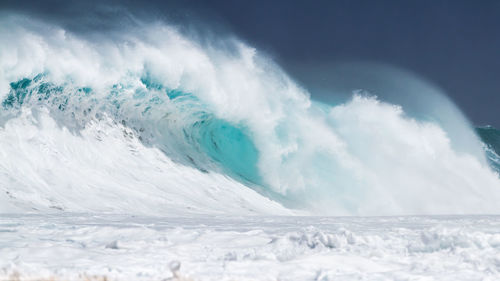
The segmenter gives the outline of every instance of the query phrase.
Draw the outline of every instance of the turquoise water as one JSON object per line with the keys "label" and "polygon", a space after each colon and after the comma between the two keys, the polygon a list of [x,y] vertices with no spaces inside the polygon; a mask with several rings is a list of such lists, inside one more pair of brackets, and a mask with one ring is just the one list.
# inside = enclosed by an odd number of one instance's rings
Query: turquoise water
{"label": "turquoise water", "polygon": [[97,117],[105,113],[124,124],[133,128],[142,140],[161,147],[164,151],[183,155],[175,155],[174,159],[187,159],[186,163],[190,163],[202,170],[207,171],[215,166],[232,176],[247,181],[259,184],[261,181],[257,167],[259,153],[253,142],[249,129],[243,124],[237,124],[218,118],[195,96],[178,89],[169,89],[147,77],[140,78],[146,89],[134,90],[132,96],[127,96],[126,92],[129,88],[125,85],[114,85],[103,97],[96,93],[89,87],[73,88],[69,85],[57,85],[43,81],[44,75],[39,75],[32,79],[26,78],[10,84],[10,92],[2,102],[3,111],[16,111],[25,104],[44,104],[83,123],[90,118]]}
{"label": "turquoise water", "polygon": [[485,149],[488,160],[492,168],[499,172],[500,172],[500,130],[490,126],[476,128],[476,131],[485,145]]}

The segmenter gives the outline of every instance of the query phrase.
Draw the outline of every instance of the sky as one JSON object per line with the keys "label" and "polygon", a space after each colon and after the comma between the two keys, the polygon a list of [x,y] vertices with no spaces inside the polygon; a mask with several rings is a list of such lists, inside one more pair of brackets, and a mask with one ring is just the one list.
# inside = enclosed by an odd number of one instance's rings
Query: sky
{"label": "sky", "polygon": [[500,1],[494,0],[469,1],[455,0],[416,0],[400,1],[396,0],[364,1],[346,0],[314,1],[291,0],[255,1],[224,0],[200,1],[187,0],[159,1],[95,1],[21,1],[3,0],[0,4],[0,9],[21,11],[63,24],[72,29],[106,29],[124,20],[122,14],[126,11],[139,18],[150,19],[160,18],[177,23],[190,23],[235,34],[246,42],[269,55],[296,79],[301,82],[301,66],[306,66],[313,70],[315,65],[321,65],[323,69],[347,62],[363,62],[380,63],[397,67],[417,74],[442,89],[464,112],[475,125],[491,125],[500,128]]}

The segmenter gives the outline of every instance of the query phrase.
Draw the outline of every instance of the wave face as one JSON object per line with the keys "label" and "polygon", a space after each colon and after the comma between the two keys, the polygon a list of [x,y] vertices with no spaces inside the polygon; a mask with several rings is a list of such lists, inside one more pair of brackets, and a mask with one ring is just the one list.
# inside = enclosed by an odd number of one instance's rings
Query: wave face
{"label": "wave face", "polygon": [[484,148],[489,162],[491,166],[496,172],[500,173],[500,131],[490,126],[476,128],[476,132],[480,137],[484,144]]}
{"label": "wave face", "polygon": [[82,35],[69,32],[60,27],[26,19],[22,16],[5,16],[0,21],[0,126],[1,155],[0,182],[4,186],[3,203],[21,210],[52,208],[82,211],[141,212],[203,212],[242,210],[270,213],[288,213],[280,204],[293,209],[304,209],[311,213],[345,215],[475,213],[499,213],[500,191],[499,175],[485,164],[483,154],[456,150],[443,124],[408,117],[401,106],[383,102],[370,95],[356,94],[344,102],[334,106],[311,100],[307,91],[299,86],[271,61],[236,39],[212,39],[209,43],[196,40],[163,23],[138,25],[127,29]]}

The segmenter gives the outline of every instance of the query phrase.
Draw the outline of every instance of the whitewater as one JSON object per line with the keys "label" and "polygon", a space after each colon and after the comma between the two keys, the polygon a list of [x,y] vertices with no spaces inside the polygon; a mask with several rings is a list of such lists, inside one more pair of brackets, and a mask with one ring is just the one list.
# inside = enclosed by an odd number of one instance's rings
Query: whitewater
{"label": "whitewater", "polygon": [[[313,99],[315,93],[296,82],[270,58],[233,36],[202,36],[162,22],[136,24],[104,31],[72,32],[56,24],[4,12],[0,20],[0,277],[8,280],[57,279],[160,280],[178,274],[177,265],[194,280],[388,280],[477,280],[494,280],[500,277],[499,225],[500,203],[499,153],[498,131],[488,127],[474,130],[459,109],[444,94],[430,87],[421,88],[418,111],[410,105],[364,91],[331,93],[345,98],[333,104]],[[447,215],[438,217],[420,215]]]}

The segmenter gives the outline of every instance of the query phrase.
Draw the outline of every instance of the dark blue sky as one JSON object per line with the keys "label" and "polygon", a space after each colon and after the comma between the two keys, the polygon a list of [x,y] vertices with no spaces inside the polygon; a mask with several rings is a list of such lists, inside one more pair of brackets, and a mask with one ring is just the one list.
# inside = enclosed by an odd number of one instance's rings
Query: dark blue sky
{"label": "dark blue sky", "polygon": [[[385,63],[413,71],[444,89],[476,125],[491,124],[500,128],[500,1],[493,0],[469,1],[452,0],[378,1],[357,1],[351,0],[333,1],[286,1],[282,0],[266,1],[179,1],[106,1],[110,5],[119,4],[139,16],[149,18],[165,17],[177,21],[209,22],[213,26],[235,33],[249,43],[267,52],[287,69],[293,70],[294,66],[304,64],[308,65],[334,63],[341,61],[368,61]],[[55,1],[35,1],[31,2],[4,0],[0,6],[4,9],[16,9],[38,14],[47,18],[62,21],[75,28],[82,25],[74,19],[83,19],[87,24],[97,28],[101,25],[107,25],[116,14],[99,10],[102,1],[81,2]]]}

